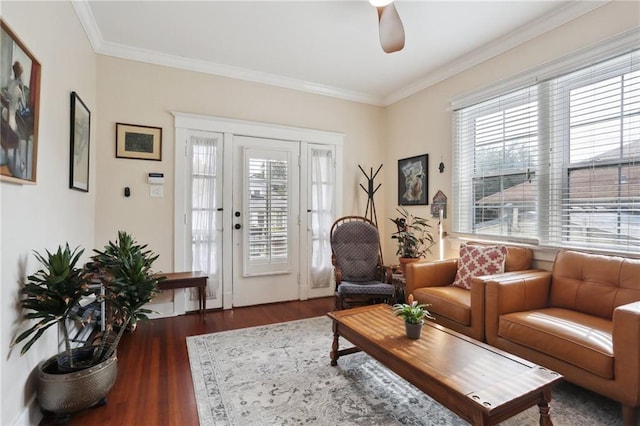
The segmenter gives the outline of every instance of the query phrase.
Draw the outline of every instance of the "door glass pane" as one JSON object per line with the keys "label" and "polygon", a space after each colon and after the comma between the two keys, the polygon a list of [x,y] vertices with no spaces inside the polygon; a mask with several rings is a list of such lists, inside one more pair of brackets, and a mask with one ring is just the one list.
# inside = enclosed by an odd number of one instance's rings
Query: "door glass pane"
{"label": "door glass pane", "polygon": [[248,155],[245,162],[247,186],[246,203],[246,235],[247,239],[245,261],[245,273],[250,275],[266,273],[283,272],[288,271],[289,255],[289,165],[288,154],[281,152],[260,153],[253,150],[247,150]]}
{"label": "door glass pane", "polygon": [[[209,276],[209,283],[217,283],[219,271],[218,253],[219,239],[217,220],[218,196],[216,192],[219,178],[217,164],[218,136],[207,137],[191,136],[191,143],[191,225],[192,247],[192,269],[206,272]],[[217,285],[207,285],[207,296],[216,298]],[[197,300],[197,291],[191,291],[191,300]]]}
{"label": "door glass pane", "polygon": [[310,288],[324,288],[330,286],[333,269],[331,265],[331,252],[329,234],[334,217],[334,186],[335,174],[333,149],[326,147],[311,147],[310,152],[310,199],[309,204],[310,209],[311,235]]}

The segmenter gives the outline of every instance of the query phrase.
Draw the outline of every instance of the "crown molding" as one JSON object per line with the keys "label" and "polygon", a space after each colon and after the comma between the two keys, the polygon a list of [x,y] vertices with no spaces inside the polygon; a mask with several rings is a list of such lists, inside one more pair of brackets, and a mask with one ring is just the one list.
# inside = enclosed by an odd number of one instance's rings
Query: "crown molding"
{"label": "crown molding", "polygon": [[76,13],[93,49],[97,54],[103,42],[103,38],[87,0],[72,0],[71,3]]}
{"label": "crown molding", "polygon": [[403,88],[384,97],[382,106],[388,106],[455,75],[467,70],[483,62],[501,54],[515,47],[569,22],[608,3],[611,0],[598,0],[594,1],[573,1],[558,9],[518,29],[499,38],[493,42],[484,46],[471,54],[462,57],[431,72],[426,76],[408,85]]}
{"label": "crown molding", "polygon": [[96,53],[116,57],[186,70],[199,72],[253,82],[300,91],[375,105],[382,106],[382,97],[360,92],[343,89],[317,83],[290,78],[216,63],[166,54],[150,50],[131,47],[103,41]]}
{"label": "crown molding", "polygon": [[253,82],[310,93],[323,95],[382,107],[383,97],[377,95],[340,88],[302,80],[265,73],[252,70],[172,55],[150,50],[137,48],[104,41],[88,3],[88,0],[73,0],[72,4],[95,52],[99,54],[158,65],[199,72]]}
{"label": "crown molding", "polygon": [[71,2],[93,48],[96,53],[120,58],[204,73],[322,95],[378,106],[388,106],[455,75],[473,67],[487,60],[602,6],[611,0],[581,1],[573,1],[561,8],[519,29],[504,36],[474,52],[437,69],[426,76],[386,96],[382,96],[286,77],[200,60],[196,60],[139,48],[134,48],[115,43],[105,42],[95,20],[87,0],[72,0]]}

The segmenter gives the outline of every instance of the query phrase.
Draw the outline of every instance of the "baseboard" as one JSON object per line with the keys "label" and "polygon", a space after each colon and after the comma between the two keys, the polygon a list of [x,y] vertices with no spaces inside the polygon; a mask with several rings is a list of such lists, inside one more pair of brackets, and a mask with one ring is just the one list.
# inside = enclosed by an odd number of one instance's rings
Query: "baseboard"
{"label": "baseboard", "polygon": [[21,413],[18,417],[12,424],[16,426],[27,426],[38,425],[42,421],[43,415],[41,411],[39,406],[36,401],[35,395],[33,395]]}

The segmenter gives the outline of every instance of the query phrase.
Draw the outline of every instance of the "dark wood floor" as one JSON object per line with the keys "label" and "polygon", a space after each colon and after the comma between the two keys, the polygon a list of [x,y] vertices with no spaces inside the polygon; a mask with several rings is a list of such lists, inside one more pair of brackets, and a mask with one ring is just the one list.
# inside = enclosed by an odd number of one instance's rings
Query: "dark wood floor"
{"label": "dark wood floor", "polygon": [[[67,424],[71,426],[112,425],[178,425],[183,426],[198,425],[198,418],[185,339],[188,336],[294,320],[323,315],[333,309],[333,297],[297,302],[291,302],[207,312],[204,322],[199,314],[189,314],[182,316],[155,320],[139,324],[135,331],[124,336],[118,350],[118,378],[108,397],[107,405],[73,414]],[[44,419],[40,425],[55,424],[52,419]]]}

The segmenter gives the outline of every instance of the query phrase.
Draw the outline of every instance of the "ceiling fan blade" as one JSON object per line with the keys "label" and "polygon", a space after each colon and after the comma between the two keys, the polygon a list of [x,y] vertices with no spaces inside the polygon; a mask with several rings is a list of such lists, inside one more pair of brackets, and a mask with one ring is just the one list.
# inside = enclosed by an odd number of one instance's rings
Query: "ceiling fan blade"
{"label": "ceiling fan blade", "polygon": [[387,5],[382,7],[377,7],[379,22],[379,34],[381,46],[386,53],[392,53],[403,49],[405,42],[405,34],[402,22],[393,2],[392,2]]}

